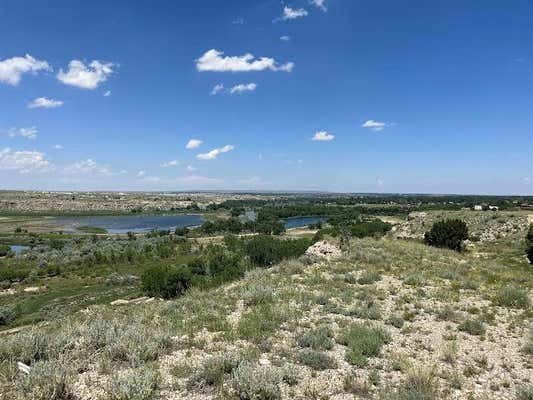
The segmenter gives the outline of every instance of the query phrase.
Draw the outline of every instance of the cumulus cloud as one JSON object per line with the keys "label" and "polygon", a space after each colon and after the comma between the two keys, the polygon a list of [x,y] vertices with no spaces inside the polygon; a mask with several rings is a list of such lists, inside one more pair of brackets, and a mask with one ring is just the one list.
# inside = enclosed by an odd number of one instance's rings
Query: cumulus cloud
{"label": "cumulus cloud", "polygon": [[105,82],[114,71],[113,69],[115,65],[112,63],[108,63],[95,60],[87,65],[78,60],[71,60],[67,71],[60,70],[56,78],[65,84],[84,89],[89,89],[91,90],[97,88],[100,83]]}
{"label": "cumulus cloud", "polygon": [[137,177],[144,177],[146,175],[146,171],[142,170],[140,170],[139,172],[138,170]]}
{"label": "cumulus cloud", "polygon": [[60,144],[56,144],[52,146],[53,149],[58,150],[63,150],[63,146]]}
{"label": "cumulus cloud", "polygon": [[197,168],[191,165],[188,165],[186,168],[187,171],[191,172],[196,171]]}
{"label": "cumulus cloud", "polygon": [[46,158],[44,153],[36,151],[14,151],[9,148],[0,149],[0,170],[15,171],[22,174],[26,174],[36,172],[45,172],[54,168],[53,164],[48,160]]}
{"label": "cumulus cloud", "polygon": [[55,108],[59,107],[63,105],[63,101],[62,101],[51,99],[44,97],[38,97],[33,100],[28,104],[28,108],[32,109],[33,108]]}
{"label": "cumulus cloud", "polygon": [[101,175],[108,176],[115,174],[110,170],[108,166],[102,165],[90,158],[80,161],[65,167],[64,172],[68,174],[73,174],[96,175]]}
{"label": "cumulus cloud", "polygon": [[199,147],[203,142],[202,140],[194,139],[190,139],[187,143],[185,147],[187,148],[185,149],[194,149]]}
{"label": "cumulus cloud", "polygon": [[287,6],[285,6],[283,10],[282,20],[291,20],[304,17],[308,15],[308,12],[304,9],[302,8],[298,9],[294,9]]}
{"label": "cumulus cloud", "polygon": [[291,40],[291,37],[287,35],[284,35],[280,37],[280,40],[287,42]]}
{"label": "cumulus cloud", "polygon": [[107,97],[111,96],[112,92],[110,90],[106,90],[108,91],[104,92],[103,96],[106,97]]}
{"label": "cumulus cloud", "polygon": [[36,127],[30,127],[28,128],[13,128],[9,129],[8,133],[11,138],[17,137],[18,136],[29,139],[36,139],[38,131]]}
{"label": "cumulus cloud", "polygon": [[216,84],[213,88],[210,94],[212,95],[216,95],[217,94],[224,89],[224,85],[222,84]]}
{"label": "cumulus cloud", "polygon": [[223,56],[224,53],[215,49],[211,49],[204,53],[200,58],[196,60],[196,66],[199,71],[226,72],[238,72],[261,71],[265,70],[291,72],[294,66],[294,63],[290,62],[280,65],[272,58],[262,57],[257,59],[250,53],[240,56]]}
{"label": "cumulus cloud", "polygon": [[161,164],[161,167],[165,168],[174,167],[180,165],[180,162],[177,160],[170,160],[172,161],[165,162]]}
{"label": "cumulus cloud", "polygon": [[201,160],[209,160],[216,159],[220,154],[225,153],[231,151],[235,148],[233,145],[226,145],[220,148],[216,148],[206,153],[202,153],[197,155],[197,158]]}
{"label": "cumulus cloud", "polygon": [[385,122],[381,122],[373,120],[366,120],[361,126],[364,128],[366,128],[377,132],[381,131],[385,128],[390,126],[393,125]]}
{"label": "cumulus cloud", "polygon": [[314,135],[311,139],[311,140],[316,141],[332,141],[335,137],[334,135],[329,133],[326,131],[319,131],[314,134]]}
{"label": "cumulus cloud", "polygon": [[231,94],[239,94],[250,91],[254,91],[257,87],[258,85],[255,83],[249,83],[247,84],[239,84],[231,88],[230,91]]}
{"label": "cumulus cloud", "polygon": [[266,184],[260,177],[256,176],[251,176],[253,177],[241,179],[236,182],[239,184],[249,186],[257,186]]}
{"label": "cumulus cloud", "polygon": [[323,0],[310,0],[310,4],[311,4],[322,10],[324,12],[326,12],[327,11],[327,7],[325,3],[327,1]]}
{"label": "cumulus cloud", "polygon": [[23,74],[30,73],[35,74],[40,71],[49,71],[52,69],[46,61],[38,60],[27,54],[23,57],[14,57],[0,61],[0,82],[15,86],[20,82]]}

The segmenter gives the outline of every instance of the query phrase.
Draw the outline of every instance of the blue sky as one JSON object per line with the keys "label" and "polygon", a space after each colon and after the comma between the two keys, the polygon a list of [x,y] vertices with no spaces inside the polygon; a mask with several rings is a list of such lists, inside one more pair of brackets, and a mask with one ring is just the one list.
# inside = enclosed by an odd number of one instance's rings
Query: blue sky
{"label": "blue sky", "polygon": [[54,1],[4,0],[0,5],[0,189],[105,190],[192,190],[201,189],[320,190],[354,192],[387,192],[533,194],[533,23],[533,3],[523,0],[470,2],[450,0],[444,2],[383,0],[206,1]]}

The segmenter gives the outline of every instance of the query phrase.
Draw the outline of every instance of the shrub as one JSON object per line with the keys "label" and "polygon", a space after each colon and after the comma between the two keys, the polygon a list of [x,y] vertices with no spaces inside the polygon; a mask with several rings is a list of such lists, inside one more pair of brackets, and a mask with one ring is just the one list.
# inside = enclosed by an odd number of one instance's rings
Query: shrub
{"label": "shrub", "polygon": [[529,355],[533,355],[533,328],[532,326],[529,330],[529,333],[522,348],[522,352]]}
{"label": "shrub", "polygon": [[244,400],[276,400],[281,399],[281,392],[279,384],[283,377],[278,370],[268,366],[254,366],[248,362],[243,362],[237,367],[233,373],[232,385],[239,399]]}
{"label": "shrub", "polygon": [[501,306],[513,308],[526,308],[529,306],[529,302],[528,293],[526,289],[522,289],[515,286],[508,285],[501,288],[495,298],[494,301],[496,305]]}
{"label": "shrub", "polygon": [[322,326],[318,328],[307,332],[298,338],[297,342],[300,347],[306,347],[310,348],[314,350],[330,350],[333,346],[332,332],[330,328],[326,326]]}
{"label": "shrub", "polygon": [[108,386],[106,390],[110,400],[148,400],[153,399],[158,389],[159,376],[157,372],[144,366],[143,368],[133,369],[129,369],[119,373],[115,373],[111,378]]}
{"label": "shrub", "polygon": [[269,266],[286,258],[296,258],[303,255],[311,243],[310,239],[292,239],[288,240],[275,238],[271,236],[263,235],[256,235],[246,241],[245,252],[253,263],[259,266],[265,267]]}
{"label": "shrub", "polygon": [[379,219],[374,219],[374,220],[363,222],[358,222],[350,226],[350,232],[352,236],[360,238],[371,236],[381,236],[392,229],[392,225],[388,223],[384,222]]}
{"label": "shrub", "polygon": [[525,386],[518,389],[516,399],[519,400],[533,400],[533,386]]}
{"label": "shrub", "polygon": [[0,245],[0,257],[3,257],[7,256],[10,252],[10,246],[6,245]]}
{"label": "shrub", "polygon": [[212,386],[221,384],[225,375],[230,374],[236,369],[242,360],[238,355],[232,354],[225,354],[227,355],[214,356],[207,359],[203,362],[197,372],[190,377],[188,381],[188,386],[191,388],[195,387]]}
{"label": "shrub", "polygon": [[158,265],[146,270],[141,277],[142,288],[145,293],[150,296],[155,296],[165,298],[170,298],[180,296],[191,286],[192,276],[189,270],[183,267],[170,267]]}
{"label": "shrub", "polygon": [[366,271],[365,271],[357,281],[358,284],[362,285],[366,285],[374,283],[381,280],[381,276],[378,272]]}
{"label": "shrub", "polygon": [[420,370],[421,371],[414,371],[409,373],[406,379],[397,390],[391,393],[387,393],[384,398],[388,400],[433,400],[439,398],[437,386],[434,375],[428,372]]}
{"label": "shrub", "polygon": [[7,325],[9,325],[15,318],[15,313],[13,309],[11,307],[3,306],[4,307],[0,307],[0,326]]}
{"label": "shrub", "polygon": [[467,319],[457,326],[460,331],[466,332],[472,335],[483,335],[485,332],[485,327],[482,321],[478,320],[475,320]]}
{"label": "shrub", "polygon": [[424,238],[426,243],[431,246],[448,248],[457,251],[461,251],[463,248],[463,241],[468,239],[468,228],[465,222],[457,219],[446,219],[448,220],[439,221],[434,223],[430,231],[426,232]]}
{"label": "shrub", "polygon": [[27,399],[40,400],[69,400],[75,398],[71,386],[72,382],[72,378],[68,372],[67,368],[61,361],[40,361],[33,365],[29,374],[24,376],[18,381],[17,386],[18,391]]}
{"label": "shrub", "polygon": [[374,357],[379,356],[381,349],[383,345],[390,342],[390,337],[388,333],[381,328],[375,327],[369,327],[364,325],[356,324],[350,327],[341,339],[341,343],[346,345],[348,348],[346,355],[347,361],[354,365],[361,367],[366,366],[368,357]]}
{"label": "shrub", "polygon": [[299,361],[303,364],[310,367],[315,370],[321,370],[332,369],[336,367],[336,361],[331,357],[327,354],[323,352],[310,349],[305,349],[300,352],[299,357]]}

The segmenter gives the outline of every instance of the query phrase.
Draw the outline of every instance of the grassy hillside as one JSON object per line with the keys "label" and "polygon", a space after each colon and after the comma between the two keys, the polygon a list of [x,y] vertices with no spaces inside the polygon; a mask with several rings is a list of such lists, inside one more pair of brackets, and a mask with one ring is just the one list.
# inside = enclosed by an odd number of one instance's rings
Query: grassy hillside
{"label": "grassy hillside", "polygon": [[[384,399],[532,399],[533,332],[529,331],[533,313],[531,303],[533,274],[523,255],[522,243],[501,243],[493,249],[506,248],[498,257],[476,252],[461,254],[412,242],[389,239],[362,239],[351,241],[349,250],[340,258],[328,261],[306,258],[286,261],[272,268],[251,271],[241,280],[207,291],[192,290],[182,297],[172,301],[142,300],[134,304],[94,306],[65,318],[0,338],[0,392],[10,399],[240,399],[244,400],[373,398]],[[16,371],[16,360],[33,366],[28,377]]]}

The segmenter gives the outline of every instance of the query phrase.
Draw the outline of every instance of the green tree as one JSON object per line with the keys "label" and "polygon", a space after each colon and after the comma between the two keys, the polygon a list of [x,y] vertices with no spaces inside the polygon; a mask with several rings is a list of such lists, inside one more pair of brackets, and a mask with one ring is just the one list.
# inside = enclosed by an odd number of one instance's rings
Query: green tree
{"label": "green tree", "polygon": [[439,221],[434,223],[430,231],[426,232],[424,238],[426,243],[431,246],[447,248],[457,251],[463,251],[463,241],[468,239],[468,227],[464,221],[457,219],[446,219],[448,220]]}

